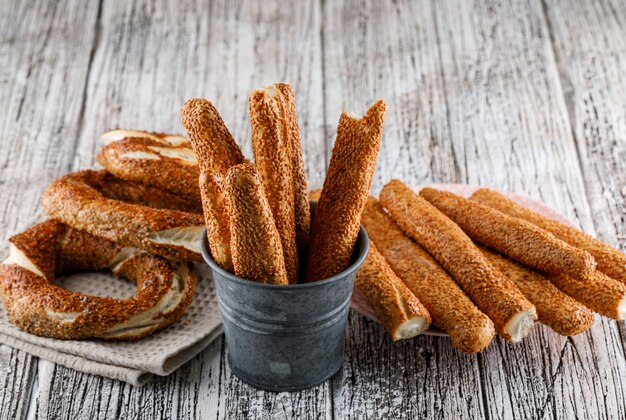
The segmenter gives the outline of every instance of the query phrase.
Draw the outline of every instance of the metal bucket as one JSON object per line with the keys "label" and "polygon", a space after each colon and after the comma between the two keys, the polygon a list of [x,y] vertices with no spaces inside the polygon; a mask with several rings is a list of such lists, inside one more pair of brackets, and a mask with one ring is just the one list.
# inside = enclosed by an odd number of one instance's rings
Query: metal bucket
{"label": "metal bucket", "polygon": [[[348,269],[330,278],[312,283],[289,285],[276,285],[259,283],[238,277],[220,268],[211,258],[205,232],[201,245],[202,254],[206,262],[211,268],[225,331],[230,369],[242,380],[257,388],[273,391],[295,391],[316,386],[333,376],[341,367],[343,359],[343,339],[354,283],[355,272],[367,256],[369,242],[365,229],[361,226],[354,252],[353,263]],[[312,213],[316,203],[311,203]]]}

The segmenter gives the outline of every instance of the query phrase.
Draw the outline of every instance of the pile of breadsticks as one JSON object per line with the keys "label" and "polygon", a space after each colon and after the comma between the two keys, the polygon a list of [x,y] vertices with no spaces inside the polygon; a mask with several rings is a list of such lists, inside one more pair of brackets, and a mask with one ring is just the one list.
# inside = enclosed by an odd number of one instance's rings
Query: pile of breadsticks
{"label": "pile of breadsticks", "polygon": [[[182,120],[190,138],[193,154],[184,141],[167,149],[157,147],[153,140],[127,139],[121,141],[113,131],[105,136],[115,141],[103,149],[98,158],[108,171],[126,179],[150,179],[150,185],[202,202],[211,255],[220,266],[241,277],[266,283],[285,284],[324,279],[345,270],[350,264],[360,222],[370,236],[370,254],[357,274],[355,283],[393,339],[408,338],[423,332],[432,324],[447,333],[458,350],[471,353],[483,350],[497,334],[516,343],[528,334],[537,319],[561,335],[575,335],[590,328],[594,320],[593,311],[618,320],[626,317],[626,258],[622,253],[579,231],[532,212],[491,190],[480,190],[470,199],[427,188],[417,194],[397,179],[383,187],[379,200],[368,195],[381,139],[385,113],[384,102],[376,102],[361,119],[345,113],[340,118],[337,136],[323,189],[310,195],[319,202],[311,222],[293,92],[288,85],[278,84],[252,92],[249,99],[254,163],[248,163],[213,105],[205,99],[188,100],[182,111]],[[180,162],[188,162],[187,171],[180,171]]]}
{"label": "pile of breadsticks", "polygon": [[393,180],[382,188],[379,199],[370,196],[362,216],[362,221],[373,244],[369,257],[357,276],[357,285],[372,306],[378,318],[394,339],[409,337],[428,327],[429,321],[448,334],[456,347],[465,353],[479,352],[490,343],[495,333],[512,342],[520,341],[532,328],[536,319],[562,335],[574,335],[588,330],[594,322],[593,312],[618,320],[626,318],[626,255],[604,243],[576,229],[526,209],[499,193],[488,189],[478,189],[469,200],[449,192],[426,187],[417,193],[398,180]]}
{"label": "pile of breadsticks", "polygon": [[186,102],[182,110],[182,122],[187,132],[199,166],[199,194],[201,198],[211,256],[218,265],[240,277],[264,283],[285,284],[316,281],[330,277],[346,269],[350,264],[359,229],[361,214],[366,203],[381,139],[386,106],[381,100],[374,104],[361,119],[345,113],[340,118],[336,140],[321,196],[312,222],[293,91],[288,84],[276,84],[252,92],[249,97],[249,105],[254,163],[246,161],[239,147],[212,103],[205,99],[192,99]]}
{"label": "pile of breadsticks", "polygon": [[[378,199],[368,195],[380,146],[386,110],[384,102],[378,101],[360,118],[342,113],[323,189],[308,194],[293,91],[284,83],[252,91],[249,100],[254,162],[248,162],[214,106],[207,99],[189,99],[182,108],[182,122],[190,137],[130,130],[111,130],[101,137],[105,143],[96,158],[106,171],[86,170],[66,175],[48,185],[41,201],[51,219],[11,238],[11,255],[0,267],[0,292],[13,322],[31,333],[60,338],[139,338],[163,328],[181,317],[191,301],[195,285],[192,267],[182,261],[201,260],[199,243],[206,226],[211,257],[220,267],[248,280],[281,285],[324,280],[349,268],[361,223],[370,237],[370,253],[356,276],[356,285],[393,339],[414,337],[433,325],[447,333],[458,350],[472,354],[485,348],[496,334],[516,343],[526,336],[537,320],[563,335],[576,335],[592,327],[595,312],[614,319],[626,319],[626,255],[578,230],[528,210],[496,192],[480,188],[470,199],[427,187],[416,193],[397,179],[384,186]],[[54,286],[54,276],[76,270],[97,270],[106,268],[137,282],[138,296],[124,301],[86,296]],[[319,200],[313,219],[308,198]]]}

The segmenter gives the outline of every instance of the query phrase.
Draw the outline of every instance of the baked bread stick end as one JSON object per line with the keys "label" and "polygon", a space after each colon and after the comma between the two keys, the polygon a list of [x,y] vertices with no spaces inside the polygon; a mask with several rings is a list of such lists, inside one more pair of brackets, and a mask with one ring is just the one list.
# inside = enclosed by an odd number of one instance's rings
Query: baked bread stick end
{"label": "baked bread stick end", "polygon": [[514,315],[507,323],[504,327],[505,333],[510,334],[510,342],[520,342],[525,337],[526,337],[534,325],[537,316],[535,308],[531,308],[520,312]]}

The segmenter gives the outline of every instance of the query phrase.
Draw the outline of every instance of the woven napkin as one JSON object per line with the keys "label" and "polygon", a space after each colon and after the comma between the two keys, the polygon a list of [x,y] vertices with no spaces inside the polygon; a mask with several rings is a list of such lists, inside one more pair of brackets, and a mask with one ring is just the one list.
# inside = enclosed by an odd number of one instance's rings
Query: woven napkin
{"label": "woven napkin", "polygon": [[[0,343],[22,350],[35,356],[80,371],[123,381],[136,386],[143,385],[156,375],[166,376],[191,359],[222,334],[222,324],[210,270],[205,264],[196,264],[197,285],[195,297],[184,317],[164,330],[137,341],[71,340],[61,340],[36,336],[22,331],[9,322],[4,306],[0,304]],[[101,272],[86,272],[57,279],[56,284],[64,288],[98,296],[108,296],[118,298],[128,298],[135,293],[135,285],[127,280],[116,278],[109,273]],[[8,256],[8,247],[6,241],[0,252],[0,262]]]}

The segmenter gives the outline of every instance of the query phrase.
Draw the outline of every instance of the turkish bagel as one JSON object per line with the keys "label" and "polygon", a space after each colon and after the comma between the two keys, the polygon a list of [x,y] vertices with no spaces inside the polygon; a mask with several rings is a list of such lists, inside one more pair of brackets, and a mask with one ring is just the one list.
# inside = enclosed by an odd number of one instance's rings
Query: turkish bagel
{"label": "turkish bagel", "polygon": [[178,145],[169,144],[151,137],[127,137],[104,145],[97,156],[97,161],[111,173],[120,178],[158,188],[194,200],[199,204],[201,200],[198,183],[199,171],[197,161],[189,143]]}
{"label": "turkish bagel", "polygon": [[[201,261],[200,242],[204,227],[202,215],[176,209],[148,207],[152,201],[149,194],[130,194],[119,181],[105,171],[84,170],[63,176],[50,184],[46,189],[42,197],[42,203],[47,213],[53,218],[75,228],[117,243],[123,246],[135,247],[156,254],[175,259]],[[133,187],[136,192],[140,190],[136,185]],[[115,192],[111,187],[112,183],[116,188]]]}
{"label": "turkish bagel", "polygon": [[[173,261],[132,248],[128,248],[78,230],[53,220],[48,220],[32,227],[10,239],[10,255],[0,266],[0,284],[3,301],[12,322],[23,330],[36,335],[64,339],[102,338],[107,339],[138,339],[166,327],[182,317],[191,302],[195,289],[196,281],[191,264],[186,262]],[[119,299],[87,295],[59,287],[54,284],[55,277],[64,273],[110,269],[114,275],[134,281],[137,286],[136,294],[130,299]]]}

